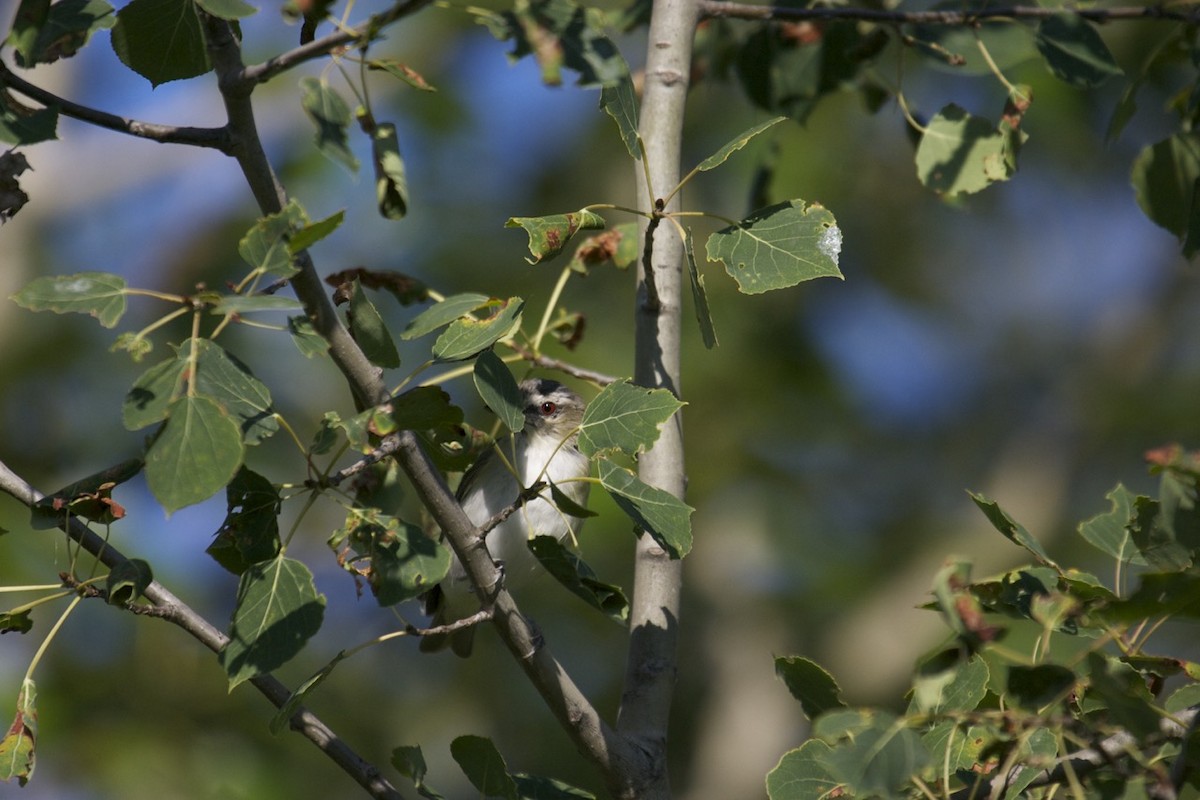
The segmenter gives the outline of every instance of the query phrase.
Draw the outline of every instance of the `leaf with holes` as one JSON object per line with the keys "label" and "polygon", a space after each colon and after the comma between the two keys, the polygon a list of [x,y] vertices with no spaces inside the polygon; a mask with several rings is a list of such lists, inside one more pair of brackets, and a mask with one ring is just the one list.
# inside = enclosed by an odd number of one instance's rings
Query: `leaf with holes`
{"label": "leaf with holes", "polygon": [[801,282],[821,277],[843,277],[838,267],[842,236],[833,215],[820,204],[807,205],[803,200],[791,200],[758,211],[740,222],[715,232],[707,239],[706,252],[708,260],[722,262],[743,293],[756,294],[792,286]]}
{"label": "leaf with holes", "polygon": [[526,259],[529,264],[536,264],[551,259],[563,251],[572,237],[580,230],[602,230],[606,224],[603,217],[585,209],[578,212],[533,218],[513,217],[506,222],[505,227],[520,227],[526,231],[528,238],[528,247],[532,257]]}
{"label": "leaf with holes", "polygon": [[332,160],[343,165],[352,172],[357,172],[360,164],[349,147],[348,130],[351,119],[350,109],[340,95],[320,79],[309,76],[300,80],[302,95],[302,107],[316,128],[315,143],[319,150]]}
{"label": "leaf with holes", "polygon": [[514,334],[520,325],[524,301],[517,296],[504,301],[492,300],[489,304],[494,310],[491,316],[481,320],[465,317],[458,318],[440,335],[433,345],[432,354],[440,361],[448,362],[468,359],[489,348],[494,344]]}
{"label": "leaf with holes", "polygon": [[32,776],[35,768],[37,728],[36,687],[33,679],[25,678],[17,700],[17,710],[13,721],[4,736],[0,741],[0,780],[7,781],[16,778],[20,786],[25,786]]}

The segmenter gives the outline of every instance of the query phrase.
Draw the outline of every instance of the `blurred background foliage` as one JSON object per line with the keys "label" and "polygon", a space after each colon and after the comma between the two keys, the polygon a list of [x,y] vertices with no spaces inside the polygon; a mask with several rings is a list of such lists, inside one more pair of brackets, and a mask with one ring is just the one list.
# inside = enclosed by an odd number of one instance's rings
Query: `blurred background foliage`
{"label": "blurred background foliage", "polygon": [[[856,91],[829,93],[802,124],[783,124],[686,190],[685,206],[739,218],[760,201],[799,197],[831,208],[845,236],[840,265],[847,278],[746,298],[715,265],[703,265],[721,347],[706,352],[688,315],[682,395],[696,548],[688,560],[671,770],[679,797],[694,800],[761,797],[764,773],[805,735],[799,707],[772,674],[772,655],[806,654],[834,672],[851,703],[899,708],[913,660],[939,642],[943,628],[923,604],[933,575],[950,553],[970,558],[978,577],[1024,560],[973,508],[965,488],[995,497],[1063,562],[1091,569],[1104,562],[1070,534],[1079,520],[1108,509],[1103,494],[1117,482],[1153,494],[1141,453],[1166,442],[1200,443],[1200,289],[1174,238],[1140,214],[1127,175],[1138,149],[1171,133],[1167,104],[1183,74],[1156,70],[1141,89],[1138,114],[1115,143],[1103,139],[1122,81],[1085,93],[1058,83],[1040,63],[1017,60],[1007,75],[1034,88],[1019,175],[961,203],[948,204],[918,185],[907,124],[893,102],[872,113]],[[506,48],[461,10],[433,7],[393,28],[373,53],[403,60],[440,90],[425,94],[377,75],[371,83],[377,119],[396,122],[408,171],[411,214],[398,223],[377,216],[365,138],[353,139],[366,169],[355,177],[317,153],[299,103],[299,77],[321,72],[323,61],[278,78],[257,93],[260,129],[285,185],[316,220],[345,207],[350,222],[313,251],[323,275],[354,266],[403,271],[446,293],[468,290],[525,297],[536,321],[560,264],[527,266],[523,234],[502,227],[507,217],[567,212],[595,202],[633,203],[633,168],[595,91],[542,86],[534,63],[506,64]],[[86,602],[69,620],[39,669],[40,763],[25,799],[352,797],[357,788],[299,737],[268,734],[269,706],[246,686],[228,695],[214,656],[172,627]],[[34,171],[21,179],[33,201],[0,231],[3,297],[40,275],[89,270],[120,272],[135,286],[178,292],[238,275],[237,241],[257,216],[234,163],[216,153],[138,141],[62,118],[59,140],[25,149]],[[471,660],[421,655],[401,638],[343,663],[310,703],[354,748],[384,766],[393,746],[420,743],[430,763],[429,782],[450,797],[468,796],[447,747],[459,733],[492,735],[512,768],[600,789],[496,639],[484,633]],[[115,336],[86,319],[28,312],[0,303],[0,449],[9,466],[46,492],[139,452],[142,441],[120,425],[120,402],[133,380],[187,330],[171,329],[142,365],[107,350]],[[236,581],[202,553],[225,514],[221,497],[165,518],[138,480],[116,492],[131,513],[110,532],[125,554],[148,559],[161,580],[220,626],[229,618]],[[64,96],[123,115],[173,124],[219,125],[224,116],[210,76],[151,88],[117,62],[102,31],[79,57],[28,73],[30,79]],[[625,639],[615,626],[545,580],[519,595],[568,669],[610,718],[617,712]],[[336,566],[323,541],[341,521],[332,502],[308,517],[291,553],[310,562],[330,603],[324,630],[280,676],[293,686],[342,649],[398,624]],[[350,398],[330,362],[302,358],[285,335],[237,329],[221,341],[252,367],[301,437],[312,435],[324,410],[352,411]],[[548,353],[616,376],[632,373],[632,273],[604,269],[570,280],[563,303],[587,318],[579,348]],[[691,164],[764,117],[717,59],[691,91],[684,149]],[[914,109],[927,118],[949,101],[996,119],[1007,94],[993,77],[959,74],[908,54],[887,81],[902,85]],[[54,582],[69,558],[60,534],[32,530],[19,504],[0,497],[0,577],[5,585]],[[632,536],[626,518],[597,493],[580,546],[602,579],[629,586]],[[22,673],[59,609],[41,607],[32,634],[5,636],[0,647],[0,696],[15,698]],[[294,46],[298,32],[268,7],[242,23],[248,62]],[[1103,31],[1120,65],[1134,71],[1168,26],[1122,22]],[[303,480],[291,445],[280,436],[249,453],[248,464],[277,482]],[[491,424],[466,380],[447,385],[475,425]],[[375,301],[398,330],[415,312],[378,295]],[[139,300],[121,328],[133,331],[162,311]],[[750,34],[749,23],[709,23],[701,36]],[[637,32],[619,41],[635,70],[646,42]],[[410,344],[394,383],[423,357]]]}

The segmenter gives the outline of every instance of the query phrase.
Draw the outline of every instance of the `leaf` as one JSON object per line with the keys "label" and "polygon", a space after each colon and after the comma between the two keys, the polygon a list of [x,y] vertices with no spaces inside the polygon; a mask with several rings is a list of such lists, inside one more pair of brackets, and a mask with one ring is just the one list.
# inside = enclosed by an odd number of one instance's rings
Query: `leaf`
{"label": "leaf", "polygon": [[427,800],[443,800],[442,796],[425,785],[424,780],[427,770],[423,754],[419,746],[401,746],[393,749],[391,760],[392,765],[403,775],[411,780],[418,794]]}
{"label": "leaf", "polygon": [[17,710],[12,723],[0,743],[0,780],[9,781],[16,778],[20,786],[25,786],[32,777],[35,768],[37,729],[36,686],[33,680],[27,677],[23,681],[17,700]]}
{"label": "leaf", "polygon": [[388,607],[419,596],[429,590],[444,578],[449,571],[451,562],[450,551],[418,528],[394,517],[371,510],[355,509],[348,518],[345,529],[351,543],[357,551],[370,557],[371,563],[367,576],[373,594],[381,607]]}
{"label": "leaf", "polygon": [[555,779],[539,776],[533,776],[522,773],[514,773],[510,775],[517,786],[519,797],[523,800],[596,800],[596,795]]}
{"label": "leaf", "polygon": [[1138,739],[1143,739],[1159,732],[1159,714],[1155,710],[1156,702],[1147,687],[1145,678],[1129,665],[1096,652],[1087,653],[1088,674],[1087,700],[1101,700],[1110,722],[1131,733]]}
{"label": "leaf", "polygon": [[1113,77],[1123,74],[1095,28],[1080,16],[1074,13],[1057,15],[1045,18],[1038,26],[1034,42],[1055,76],[1071,85],[1082,88],[1093,88]]}
{"label": "leaf", "polygon": [[[57,138],[58,108],[53,106],[35,110],[20,103],[6,90],[0,88],[0,142],[12,145],[28,145]],[[18,210],[22,203],[9,203],[10,208],[15,205]],[[12,216],[16,210],[9,210],[7,216]]]}
{"label": "leaf", "polygon": [[1172,692],[1165,700],[1164,707],[1168,712],[1176,714],[1193,706],[1200,705],[1200,683],[1192,683],[1180,687]]}
{"label": "leaf", "polygon": [[174,80],[191,78],[209,72],[210,66],[203,33],[193,0],[133,0],[117,13],[117,19],[111,35],[112,47],[122,63],[148,80],[155,86]]}
{"label": "leaf", "polygon": [[368,413],[368,430],[377,435],[386,435],[397,430],[426,430],[460,426],[463,421],[463,411],[451,403],[450,396],[438,386],[425,386],[412,389],[394,397],[377,408],[374,414]]}
{"label": "leaf", "polygon": [[149,488],[168,513],[207,499],[229,483],[241,464],[243,455],[242,434],[237,422],[220,406],[208,397],[186,396],[174,401],[169,407],[167,422],[146,453],[146,477]]}
{"label": "leaf", "polygon": [[269,274],[282,279],[290,278],[300,271],[293,263],[293,255],[300,249],[291,247],[289,237],[307,223],[307,215],[294,198],[279,212],[259,218],[239,242],[238,251],[243,260],[257,271]]}
{"label": "leaf", "polygon": [[228,642],[219,654],[219,662],[228,676],[230,690],[248,679],[271,672],[291,660],[322,625],[326,600],[316,591],[311,573],[302,562],[280,556],[271,560],[252,565],[241,577]]}
{"label": "leaf", "polygon": [[307,224],[293,233],[288,240],[288,249],[292,255],[309,248],[316,243],[330,235],[340,227],[344,220],[345,213],[343,209],[319,221]]}
{"label": "leaf", "polygon": [[832,748],[820,756],[819,760],[833,780],[843,785],[849,794],[859,797],[878,795],[891,797],[928,763],[929,755],[919,736],[890,714],[880,712],[873,716],[870,727],[860,731],[850,740]]}
{"label": "leaf", "polygon": [[464,293],[447,297],[413,319],[402,333],[400,339],[407,340],[418,338],[452,322],[457,319],[478,309],[488,302],[490,298],[486,295],[474,293]]}
{"label": "leaf", "polygon": [[549,85],[560,85],[562,81],[561,69],[565,67],[579,72],[578,86],[609,86],[628,74],[628,68],[618,49],[602,30],[602,15],[595,9],[583,9],[572,0],[529,0],[515,4],[514,11],[481,13],[478,17],[498,40],[514,40],[514,49],[509,55],[510,62],[532,54],[540,65],[543,82]]}
{"label": "leaf", "polygon": [[32,609],[27,609],[20,611],[0,612],[0,634],[15,632],[22,634],[29,632],[32,628],[32,621],[31,617]]}
{"label": "leaf", "polygon": [[1029,551],[1041,564],[1058,569],[1058,565],[1050,558],[1038,540],[1034,537],[1022,526],[1016,522],[993,501],[980,494],[968,492],[971,498],[997,530],[1002,533],[1005,537]]}
{"label": "leaf", "polygon": [[133,602],[144,595],[145,591],[154,580],[150,565],[142,559],[128,559],[113,567],[106,579],[107,601],[110,605],[122,606]]}
{"label": "leaf", "polygon": [[928,188],[945,196],[976,193],[998,181],[1007,180],[1015,172],[1011,127],[1006,131],[984,118],[972,115],[957,105],[951,104],[943,108],[928,124],[918,146],[915,161],[918,179]]}
{"label": "leaf", "polygon": [[376,193],[379,212],[385,219],[402,219],[407,213],[408,193],[404,162],[400,152],[395,125],[391,123],[380,123],[371,132],[373,161],[376,178]]}
{"label": "leaf", "polygon": [[583,276],[589,274],[591,267],[610,262],[618,269],[626,269],[639,258],[637,223],[622,223],[600,234],[589,236],[580,243],[567,267]]}
{"label": "leaf", "polygon": [[1197,188],[1200,183],[1200,133],[1188,132],[1178,134],[1143,149],[1134,161],[1131,178],[1138,204],[1149,219],[1177,236],[1184,245],[1184,256],[1190,259],[1200,252],[1200,192]]}
{"label": "leaf", "polygon": [[682,558],[690,552],[692,541],[690,518],[693,509],[668,492],[648,485],[639,480],[634,473],[607,460],[599,461],[599,476],[601,483],[617,504],[641,529],[647,533],[674,559]]}
{"label": "leaf", "polygon": [[31,526],[35,529],[48,529],[58,527],[68,517],[78,517],[102,524],[109,524],[125,516],[125,509],[111,499],[112,490],[117,486],[131,479],[141,471],[142,463],[141,459],[129,459],[88,476],[44,497],[31,507]]}
{"label": "leaf", "polygon": [[699,271],[695,256],[693,239],[690,227],[685,233],[685,252],[693,298],[694,311],[701,331],[703,342],[706,348],[711,349],[717,346],[718,342],[708,302],[704,284],[704,277]]}
{"label": "leaf", "polygon": [[332,160],[343,165],[352,172],[357,172],[360,164],[350,149],[348,138],[348,128],[351,121],[350,109],[340,95],[320,79],[309,76],[301,79],[302,107],[316,128],[315,143],[318,149]]}
{"label": "leaf", "polygon": [[333,659],[300,685],[288,698],[272,717],[268,724],[269,731],[275,736],[282,731],[311,692],[320,686],[329,676],[337,665],[348,656],[345,650],[339,652]]}
{"label": "leaf", "polygon": [[513,433],[519,432],[524,428],[525,420],[522,395],[517,383],[507,365],[491,350],[484,350],[476,359],[473,372],[475,386],[485,404],[506,426]]}
{"label": "leaf", "polygon": [[258,9],[242,0],[195,0],[198,6],[211,15],[222,19],[231,20],[243,18],[257,13]]}
{"label": "leaf", "polygon": [[350,332],[369,360],[378,366],[386,368],[394,368],[400,366],[400,358],[394,342],[379,312],[367,296],[360,283],[354,281],[348,314]]}
{"label": "leaf", "polygon": [[846,704],[841,697],[841,690],[833,677],[827,671],[811,660],[797,656],[776,657],[774,661],[775,675],[783,680],[789,691],[800,703],[805,715],[811,720],[831,709],[845,708]]}
{"label": "leaf", "polygon": [[1134,516],[1133,507],[1135,497],[1123,485],[1119,484],[1106,495],[1112,506],[1112,511],[1097,515],[1081,523],[1077,530],[1086,541],[1115,558],[1122,563],[1142,565],[1147,563],[1134,543],[1128,526]]}
{"label": "leaf", "polygon": [[909,709],[909,714],[926,713],[968,712],[975,710],[986,695],[991,673],[986,662],[978,656],[973,656],[964,661],[957,650],[947,651],[944,661],[937,657],[923,664],[914,678],[912,697]]}
{"label": "leaf", "polygon": [[282,311],[294,311],[303,307],[299,301],[293,298],[270,295],[228,295],[222,297],[212,309],[212,313],[216,315],[243,314],[257,312]]}
{"label": "leaf", "polygon": [[600,107],[613,118],[617,125],[622,139],[631,157],[635,160],[641,160],[642,154],[641,140],[638,131],[638,106],[631,77],[626,73],[622,78],[610,85],[604,86],[601,91]]}
{"label": "leaf", "polygon": [[226,488],[226,516],[206,552],[220,565],[234,574],[241,575],[253,564],[273,559],[279,554],[281,547],[278,519],[281,507],[281,500],[278,490],[263,476],[243,466]]}
{"label": "leaf", "polygon": [[599,581],[594,572],[583,560],[569,550],[554,536],[539,535],[529,540],[528,545],[540,564],[564,587],[592,607],[619,624],[624,625],[628,623],[629,607],[628,600],[620,587]]}
{"label": "leaf", "polygon": [[[21,187],[18,179],[23,173],[31,168],[24,154],[10,150],[0,155],[0,223],[7,221],[15,216],[29,200],[29,196]],[[0,106],[3,102],[3,93],[0,91]],[[4,140],[3,130],[0,131],[0,141]],[[0,130],[5,125],[0,119]],[[0,108],[0,118],[5,113]]]}
{"label": "leaf", "polygon": [[288,318],[288,330],[294,343],[299,351],[307,358],[327,354],[329,347],[328,341],[317,332],[312,322],[307,316],[300,315]]}
{"label": "leaf", "polygon": [[644,388],[623,380],[608,385],[588,404],[581,423],[578,443],[580,451],[590,457],[606,452],[618,450],[630,455],[635,455],[652,447],[659,437],[661,425],[684,405],[669,390]]}
{"label": "leaf", "polygon": [[1057,664],[1043,664],[1031,667],[1012,665],[1008,668],[1006,699],[1026,709],[1036,712],[1051,703],[1064,700],[1075,687],[1076,677],[1070,669]]}
{"label": "leaf", "polygon": [[520,325],[524,301],[518,297],[512,297],[505,301],[493,300],[488,303],[495,309],[492,315],[482,320],[461,317],[450,324],[434,343],[432,353],[438,361],[448,362],[468,359],[489,348],[494,344],[514,334]]}
{"label": "leaf", "polygon": [[740,290],[747,295],[793,286],[801,282],[821,277],[843,277],[838,268],[838,257],[841,247],[841,233],[832,214],[817,202],[807,206],[803,200],[791,200],[760,210],[738,223],[713,233],[706,242],[707,260],[724,262],[727,271],[737,282]]}
{"label": "leaf", "polygon": [[586,209],[578,212],[540,217],[512,217],[505,223],[505,227],[521,227],[526,231],[528,238],[528,247],[532,257],[525,259],[529,264],[537,264],[552,258],[563,252],[570,239],[580,230],[602,230],[606,224],[604,218]]}
{"label": "leaf", "polygon": [[451,754],[469,780],[482,796],[491,797],[500,797],[506,800],[521,800],[516,785],[509,773],[503,758],[489,738],[477,736],[465,735],[454,739],[450,746]]}
{"label": "leaf", "polygon": [[834,796],[838,785],[823,763],[830,755],[830,745],[817,739],[810,739],[798,748],[785,753],[777,764],[766,776],[766,787],[769,800],[817,800]]}
{"label": "leaf", "polygon": [[386,59],[368,60],[367,65],[370,70],[384,71],[408,84],[412,87],[423,91],[434,92],[438,90],[428,83],[423,76],[407,65],[393,59]]}
{"label": "leaf", "polygon": [[[88,41],[93,32],[113,27],[117,22],[112,6],[104,0],[60,0],[52,5],[48,0],[22,0],[9,39],[16,49],[18,65],[28,68],[38,64],[47,64],[76,54]],[[27,8],[36,20],[26,15]]]}
{"label": "leaf", "polygon": [[788,118],[783,116],[778,116],[754,126],[743,132],[723,146],[715,153],[698,164],[695,170],[702,171],[708,171],[718,166],[728,159],[732,154],[746,146],[750,140],[777,124]]}
{"label": "leaf", "polygon": [[121,276],[100,272],[83,272],[70,275],[37,278],[11,297],[17,304],[32,311],[48,310],[57,313],[85,313],[97,318],[104,328],[113,328],[125,312],[126,304],[125,294],[126,282]]}

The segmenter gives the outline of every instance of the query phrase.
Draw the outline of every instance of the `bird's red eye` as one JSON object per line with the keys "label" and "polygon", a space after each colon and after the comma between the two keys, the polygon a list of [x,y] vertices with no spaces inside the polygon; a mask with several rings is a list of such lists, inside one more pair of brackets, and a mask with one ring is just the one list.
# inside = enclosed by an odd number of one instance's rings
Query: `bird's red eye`
{"label": "bird's red eye", "polygon": [[546,401],[540,404],[540,411],[543,416],[549,416],[553,414],[557,411],[557,407],[556,403],[550,401]]}

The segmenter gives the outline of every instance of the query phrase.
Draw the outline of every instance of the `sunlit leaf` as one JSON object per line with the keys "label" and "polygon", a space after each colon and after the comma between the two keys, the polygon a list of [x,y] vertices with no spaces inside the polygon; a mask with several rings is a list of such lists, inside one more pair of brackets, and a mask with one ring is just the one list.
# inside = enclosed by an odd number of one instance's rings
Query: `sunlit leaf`
{"label": "sunlit leaf", "polygon": [[928,124],[920,140],[915,159],[917,175],[922,184],[934,191],[947,196],[976,193],[999,181],[1007,180],[1016,171],[1012,159],[1014,132],[1009,128],[1006,132],[985,118],[972,115],[957,105],[951,104],[943,108]]}
{"label": "sunlit leaf", "polygon": [[1135,498],[1123,485],[1119,484],[1105,496],[1110,502],[1113,510],[1097,515],[1081,523],[1078,527],[1078,532],[1088,542],[1122,562],[1142,565],[1146,563],[1133,541],[1131,533],[1127,527],[1133,517],[1133,506]]}
{"label": "sunlit leaf", "polygon": [[280,556],[272,560],[252,565],[241,577],[228,642],[219,655],[219,662],[226,672],[231,690],[245,680],[273,671],[292,659],[318,630],[322,624],[326,601],[316,590],[311,573],[302,562]]}
{"label": "sunlit leaf", "polygon": [[774,661],[775,674],[783,680],[789,691],[800,703],[805,715],[811,720],[830,710],[847,706],[841,696],[841,690],[834,678],[823,668],[811,660],[798,656],[776,657]]}
{"label": "sunlit leaf", "polygon": [[450,551],[419,528],[389,515],[379,513],[373,509],[354,509],[348,517],[345,526],[346,538],[356,551],[370,558],[370,566],[366,576],[379,606],[385,607],[418,597],[442,580],[449,571],[451,560]]}
{"label": "sunlit leaf", "polygon": [[293,233],[288,240],[288,249],[293,254],[309,248],[316,243],[330,235],[342,225],[345,215],[345,210],[341,210],[319,221],[306,224],[301,228]]}
{"label": "sunlit leaf", "polygon": [[35,751],[37,734],[36,686],[33,680],[27,677],[23,682],[17,700],[17,708],[13,721],[0,743],[0,780],[7,782],[15,778],[22,787],[26,785],[34,773],[36,757]]}
{"label": "sunlit leaf", "polygon": [[687,555],[693,545],[690,518],[693,509],[668,492],[645,484],[632,472],[603,458],[599,463],[599,476],[601,483],[617,504],[642,530],[648,534],[673,558],[678,559]]}
{"label": "sunlit leaf", "polygon": [[581,423],[578,443],[580,451],[589,456],[616,449],[633,456],[650,448],[659,437],[661,425],[684,405],[668,390],[639,387],[627,381],[619,381],[608,385],[588,404]]}
{"label": "sunlit leaf", "polygon": [[340,95],[326,83],[318,78],[308,76],[301,79],[300,84],[302,92],[302,108],[316,127],[315,144],[320,151],[332,160],[341,164],[356,173],[360,164],[349,147],[348,130],[352,118],[350,109]]}
{"label": "sunlit leaf", "polygon": [[700,171],[708,171],[720,165],[735,152],[743,148],[755,137],[766,130],[788,118],[782,116],[778,116],[754,126],[743,132],[727,143],[716,152],[698,164],[696,169]]}
{"label": "sunlit leaf", "polygon": [[49,310],[58,313],[86,313],[98,319],[101,325],[107,328],[114,327],[126,310],[126,282],[121,276],[100,272],[83,272],[70,275],[50,276],[35,279],[11,297],[19,306],[35,311]]}
{"label": "sunlit leaf", "polygon": [[973,711],[986,696],[990,674],[987,663],[976,655],[964,661],[960,651],[956,648],[944,652],[922,663],[914,677],[912,697],[909,707],[909,714],[933,712]]}
{"label": "sunlit leaf", "polygon": [[379,212],[386,219],[401,219],[406,215],[408,206],[408,190],[404,164],[400,151],[395,125],[391,123],[379,123],[371,133],[373,158],[376,180],[376,195]]}
{"label": "sunlit leaf", "polygon": [[498,341],[508,338],[519,328],[524,301],[517,296],[504,301],[490,301],[495,311],[489,316],[480,320],[467,317],[461,317],[452,322],[433,344],[432,353],[438,360],[446,362],[468,359],[489,348]]}
{"label": "sunlit leaf", "polygon": [[597,9],[582,8],[572,0],[527,0],[515,4],[512,11],[480,13],[478,18],[498,40],[514,40],[514,49],[508,56],[513,62],[531,53],[539,64],[543,82],[549,85],[561,85],[563,67],[579,72],[579,86],[605,86],[614,84],[628,73],[628,68],[618,49],[603,31],[603,18]]}
{"label": "sunlit leaf", "polygon": [[526,259],[529,264],[537,264],[554,257],[563,251],[572,237],[580,230],[599,230],[605,228],[605,220],[599,215],[587,210],[572,213],[532,218],[516,217],[510,218],[506,223],[506,227],[522,227],[528,235],[528,247],[532,257]]}
{"label": "sunlit leaf", "polygon": [[9,41],[16,48],[18,65],[28,68],[41,63],[52,63],[57,60],[75,55],[88,41],[93,32],[113,27],[117,22],[112,6],[104,0],[60,0],[52,5],[48,0],[22,0],[16,15]]}
{"label": "sunlit leaf", "polygon": [[383,58],[368,61],[368,69],[384,71],[406,83],[410,86],[419,90],[432,92],[437,91],[436,87],[429,84],[424,77],[409,66],[393,59]]}
{"label": "sunlit leaf", "polygon": [[149,488],[166,510],[171,512],[206,499],[228,484],[241,464],[243,454],[242,433],[236,420],[219,405],[208,397],[184,396],[171,403],[166,423],[146,453],[146,477]]}
{"label": "sunlit leaf", "polygon": [[491,299],[486,295],[474,293],[464,293],[447,297],[414,318],[401,334],[401,339],[408,340],[418,338],[452,322],[463,316],[480,308]]}
{"label": "sunlit leaf", "polygon": [[758,211],[735,225],[721,229],[710,236],[706,245],[707,260],[722,262],[743,293],[754,294],[789,287],[805,281],[821,277],[843,277],[837,265],[843,236],[832,214],[819,204],[806,205],[803,200],[791,200]]}
{"label": "sunlit leaf", "polygon": [[350,332],[369,360],[380,367],[393,368],[400,366],[400,358],[394,342],[380,314],[367,295],[359,282],[355,281],[353,286],[348,315]]}
{"label": "sunlit leaf", "polygon": [[476,359],[473,372],[475,386],[485,404],[505,425],[511,432],[516,433],[524,428],[525,420],[522,396],[517,382],[508,366],[491,350],[484,350]]}
{"label": "sunlit leaf", "polygon": [[702,334],[702,340],[706,348],[711,349],[718,345],[715,329],[708,303],[704,282],[704,276],[700,273],[696,260],[691,228],[685,232],[685,252],[693,298],[694,311]]}
{"label": "sunlit leaf", "polygon": [[998,503],[987,498],[981,494],[968,492],[971,498],[996,529],[1007,538],[1029,551],[1041,564],[1052,567],[1057,567],[1056,563],[1051,559],[1039,541],[1022,526],[1001,509]]}
{"label": "sunlit leaf", "polygon": [[611,85],[604,86],[601,91],[600,107],[613,118],[617,125],[622,139],[631,157],[639,161],[643,155],[638,130],[638,107],[631,77],[627,74]]}
{"label": "sunlit leaf", "polygon": [[817,739],[810,739],[798,748],[785,753],[775,767],[766,776],[766,787],[769,800],[816,800],[833,796],[838,785],[824,765],[824,761],[829,755],[830,745]]}
{"label": "sunlit leaf", "polygon": [[193,0],[134,0],[117,12],[117,20],[111,35],[112,47],[122,62],[156,86],[170,81],[194,77],[209,72],[210,66],[204,36]]}
{"label": "sunlit leaf", "polygon": [[918,734],[892,715],[881,712],[873,715],[870,727],[860,731],[851,739],[820,754],[819,760],[832,778],[855,797],[878,796],[891,797],[928,763],[929,755]]}
{"label": "sunlit leaf", "polygon": [[258,312],[281,311],[294,311],[303,307],[299,301],[293,298],[273,295],[226,295],[221,298],[212,309],[212,313],[219,315],[240,314]]}
{"label": "sunlit leaf", "polygon": [[569,550],[556,537],[541,535],[530,540],[528,544],[530,549],[541,564],[557,581],[572,593],[619,624],[627,624],[629,611],[628,600],[620,587],[599,581],[594,572],[583,560]]}
{"label": "sunlit leaf", "polygon": [[289,238],[297,231],[307,224],[307,215],[294,198],[281,211],[258,219],[239,242],[239,255],[253,268],[280,278],[290,278],[299,271],[291,259],[298,248],[291,248]]}
{"label": "sunlit leaf", "polygon": [[577,247],[568,266],[572,270],[586,276],[592,267],[608,262],[619,269],[626,269],[636,261],[639,255],[637,223],[621,223],[604,232],[587,237]]}
{"label": "sunlit leaf", "polygon": [[1116,76],[1123,74],[1098,33],[1091,23],[1074,13],[1068,13],[1047,17],[1039,23],[1035,38],[1035,44],[1055,76],[1071,85],[1083,88],[1093,88]]}
{"label": "sunlit leaf", "polygon": [[481,796],[506,798],[504,800],[521,800],[514,779],[509,774],[503,758],[489,738],[467,735],[454,739],[450,746],[451,754],[472,784],[479,792]]}

